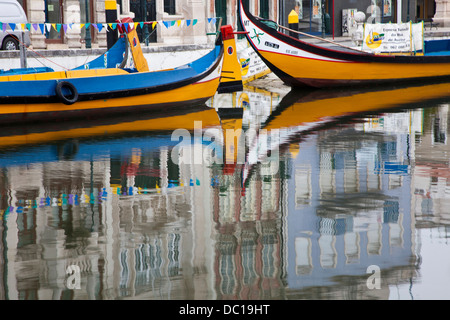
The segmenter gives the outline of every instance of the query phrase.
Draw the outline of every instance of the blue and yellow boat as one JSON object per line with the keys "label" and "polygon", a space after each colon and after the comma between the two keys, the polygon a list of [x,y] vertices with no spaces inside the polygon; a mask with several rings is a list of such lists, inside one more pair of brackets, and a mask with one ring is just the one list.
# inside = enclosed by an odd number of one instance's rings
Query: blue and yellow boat
{"label": "blue and yellow boat", "polygon": [[188,107],[193,104],[205,102],[215,94],[220,84],[222,64],[224,57],[224,45],[220,33],[212,50],[200,58],[188,64],[158,71],[149,71],[147,61],[142,52],[136,30],[124,30],[120,38],[126,42],[131,52],[133,61],[133,67],[111,66],[104,67],[86,66],[67,71],[0,73],[0,123],[12,123],[41,120],[60,119],[122,113],[127,112],[136,112],[172,106]]}

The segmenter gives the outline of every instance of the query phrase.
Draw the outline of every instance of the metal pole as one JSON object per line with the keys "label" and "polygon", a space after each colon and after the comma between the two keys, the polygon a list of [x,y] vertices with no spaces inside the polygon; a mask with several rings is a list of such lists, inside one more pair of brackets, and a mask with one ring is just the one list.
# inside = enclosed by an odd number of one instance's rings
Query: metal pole
{"label": "metal pole", "polygon": [[310,0],[310,10],[309,25],[309,32],[312,32],[312,25],[313,9],[313,0]]}
{"label": "metal pole", "polygon": [[410,0],[408,0],[407,3],[407,18],[406,22],[409,22],[410,20]]}
{"label": "metal pole", "polygon": [[143,0],[144,10],[144,20],[143,18],[144,24],[144,37],[146,46],[150,45],[149,44],[149,37],[148,26],[145,22],[147,22],[147,13],[148,15],[147,8],[147,0]]}
{"label": "metal pole", "polygon": [[333,27],[332,26],[333,41],[335,38],[335,1],[333,0],[332,3],[332,15],[333,13],[332,25]]}
{"label": "metal pole", "polygon": [[321,11],[322,15],[321,13],[322,19],[322,38],[325,38],[325,30],[326,26],[325,19],[325,0],[322,0],[321,3]]}
{"label": "metal pole", "polygon": [[23,30],[20,34],[20,60],[21,68],[27,68],[26,50],[24,43],[24,34]]}
{"label": "metal pole", "polygon": [[[105,3],[105,9],[106,23],[113,23],[117,21],[117,5],[116,0],[106,0]],[[117,29],[112,29],[108,24],[107,35],[107,48],[109,49],[117,42],[118,38],[118,33]]]}
{"label": "metal pole", "polygon": [[[299,17],[296,11],[295,10],[291,10],[290,14],[288,16],[288,24],[290,29],[298,31],[299,21]],[[289,33],[290,36],[298,38],[298,34],[291,31]]]}
{"label": "metal pole", "polygon": [[[85,36],[85,47],[87,48],[91,48],[91,43],[90,26],[89,28],[85,28],[86,35]],[[85,10],[86,20],[86,24],[89,23],[90,19],[89,18],[89,0],[85,0]]]}

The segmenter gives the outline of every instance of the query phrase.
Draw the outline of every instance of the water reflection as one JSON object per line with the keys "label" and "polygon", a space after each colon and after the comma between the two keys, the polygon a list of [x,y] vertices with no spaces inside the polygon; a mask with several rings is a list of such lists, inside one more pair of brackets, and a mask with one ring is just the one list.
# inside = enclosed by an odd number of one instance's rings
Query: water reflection
{"label": "water reflection", "polygon": [[[356,92],[344,90],[277,93],[249,87],[242,92],[214,96],[209,105],[186,111],[176,109],[129,118],[93,120],[10,128],[0,141],[0,211],[1,225],[0,299],[216,299],[395,299],[448,298],[449,262],[443,256],[447,249],[448,214],[446,210],[449,166],[447,135],[450,83],[414,87],[380,88]],[[380,279],[369,278],[378,267],[381,273]],[[379,281],[380,289],[370,287]]]}

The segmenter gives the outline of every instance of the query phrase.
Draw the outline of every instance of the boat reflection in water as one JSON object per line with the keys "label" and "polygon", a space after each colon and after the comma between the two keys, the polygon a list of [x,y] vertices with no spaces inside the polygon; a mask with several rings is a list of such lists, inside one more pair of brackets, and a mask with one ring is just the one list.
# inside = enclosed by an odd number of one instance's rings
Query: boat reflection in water
{"label": "boat reflection in water", "polygon": [[140,115],[135,119],[109,119],[105,122],[64,123],[62,128],[48,126],[12,128],[1,140],[0,207],[1,225],[0,299],[242,299],[386,299],[427,297],[424,291],[416,291],[430,267],[421,257],[424,231],[439,239],[432,230],[446,230],[445,196],[435,189],[446,190],[449,168],[446,141],[450,84],[442,84],[361,91],[293,91],[285,95],[247,88],[242,92],[215,96],[209,105],[181,114],[175,109],[156,114]]}

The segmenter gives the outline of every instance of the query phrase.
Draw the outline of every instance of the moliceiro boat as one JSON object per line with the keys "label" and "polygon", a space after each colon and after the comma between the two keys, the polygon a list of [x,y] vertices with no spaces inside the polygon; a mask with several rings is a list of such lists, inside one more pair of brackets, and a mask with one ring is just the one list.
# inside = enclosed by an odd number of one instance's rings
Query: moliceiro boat
{"label": "moliceiro boat", "polygon": [[105,116],[111,114],[141,111],[171,107],[189,108],[192,104],[204,103],[216,93],[220,82],[222,65],[224,59],[224,45],[219,31],[213,49],[195,61],[168,69],[149,72],[147,61],[142,52],[136,31],[124,23],[118,41],[124,41],[132,59],[131,65],[117,62],[124,59],[121,45],[108,53],[90,63],[71,70],[63,71],[33,70],[28,69],[8,71],[0,73],[0,123],[11,123],[57,119],[70,119],[74,117]]}
{"label": "moliceiro boat", "polygon": [[369,85],[383,83],[413,82],[444,78],[450,78],[450,55],[449,51],[437,54],[406,55],[402,54],[396,55],[378,54],[355,49],[350,47],[317,45],[280,32],[281,27],[270,25],[263,19],[253,16],[240,0],[239,5],[239,17],[241,25],[246,33],[246,37],[250,44],[272,71],[287,84],[294,87],[323,87],[357,85]]}

